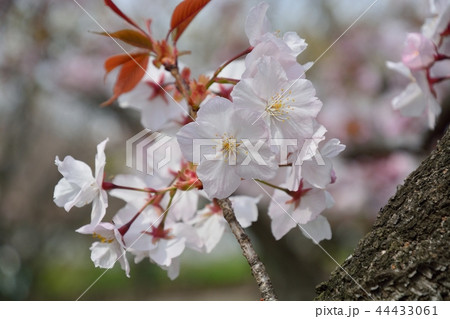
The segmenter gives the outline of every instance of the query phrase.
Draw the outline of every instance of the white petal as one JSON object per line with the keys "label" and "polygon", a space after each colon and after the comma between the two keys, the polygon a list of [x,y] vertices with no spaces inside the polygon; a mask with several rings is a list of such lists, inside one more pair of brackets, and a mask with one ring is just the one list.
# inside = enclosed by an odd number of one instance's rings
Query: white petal
{"label": "white petal", "polygon": [[172,203],[168,217],[177,221],[189,221],[197,211],[198,203],[198,196],[199,198],[198,192],[194,190],[191,190],[186,192],[177,192],[174,197]]}
{"label": "white petal", "polygon": [[283,37],[283,41],[287,44],[292,51],[295,56],[299,55],[302,52],[306,49],[307,45],[305,39],[300,38],[296,32],[286,32]]}
{"label": "white petal", "polygon": [[295,221],[292,217],[292,212],[289,205],[284,204],[291,198],[288,195],[281,191],[275,190],[274,195],[271,202],[269,206],[268,213],[272,220],[271,227],[272,232],[276,240],[278,240],[281,238],[293,228],[298,224]]}
{"label": "white petal", "polygon": [[301,112],[304,117],[316,117],[322,107],[322,103],[316,98],[316,91],[314,87],[310,81],[305,79],[298,79],[297,81],[289,82],[285,85],[291,93],[286,95],[293,101],[289,104],[297,110]]}
{"label": "white petal", "polygon": [[93,204],[91,214],[91,224],[95,225],[99,224],[101,220],[102,220],[106,213],[106,209],[108,206],[107,197],[107,193],[103,190],[100,191],[100,196],[95,197],[93,201]]}
{"label": "white petal", "polygon": [[320,215],[317,218],[311,221],[306,224],[302,224],[300,228],[305,237],[312,239],[315,244],[317,244],[321,241],[325,239],[330,240],[332,236],[331,228],[327,220],[324,216]]}
{"label": "white petal", "polygon": [[91,169],[87,164],[81,161],[76,160],[70,156],[66,156],[62,162],[56,156],[55,163],[58,167],[59,172],[64,176],[69,183],[72,183],[82,187],[87,184],[91,184],[94,180]]}
{"label": "white petal", "polygon": [[95,177],[98,185],[101,187],[103,182],[104,173],[104,169],[106,162],[106,157],[104,152],[106,145],[106,144],[109,140],[107,137],[106,139],[97,145],[97,153],[95,159]]}
{"label": "white petal", "polygon": [[431,96],[428,99],[428,106],[427,104],[428,109],[427,111],[429,128],[432,129],[434,128],[436,119],[441,112],[441,108],[439,104],[435,98]]}
{"label": "white petal", "polygon": [[408,67],[407,67],[401,62],[395,62],[387,61],[386,64],[388,68],[396,71],[408,78],[411,78],[412,76],[411,72]]}
{"label": "white petal", "polygon": [[82,188],[79,191],[73,199],[65,203],[64,207],[66,211],[69,211],[73,206],[82,207],[90,203],[96,198],[98,193],[98,189],[94,188],[87,184]]}
{"label": "white petal", "polygon": [[209,161],[205,161],[200,164],[197,169],[197,174],[200,180],[202,181],[204,190],[207,194],[209,198],[216,198],[221,199],[230,196],[239,186],[241,182],[241,177],[236,172],[236,166],[229,165],[228,162],[221,160],[211,160]]}
{"label": "white petal", "polygon": [[176,238],[174,239],[166,240],[162,239],[158,241],[158,245],[156,249],[150,251],[149,254],[150,258],[156,263],[163,266],[170,266],[172,259],[179,256],[183,252],[185,248],[185,238]]}
{"label": "white petal", "polygon": [[266,2],[261,2],[250,10],[245,23],[245,32],[248,38],[251,45],[253,46],[257,43],[261,36],[270,31],[270,23],[266,17],[266,13],[269,6]]}
{"label": "white petal", "polygon": [[345,150],[346,146],[342,144],[341,145],[339,140],[335,138],[333,138],[326,142],[323,146],[320,151],[321,156],[324,157],[331,158],[335,157],[343,151]]}
{"label": "white petal", "polygon": [[115,236],[114,231],[115,227],[116,226],[111,223],[107,223],[103,222],[105,223],[100,223],[96,225],[91,224],[85,225],[76,230],[76,232],[83,234],[91,234],[95,233],[99,235],[100,235],[106,239],[113,239]]}
{"label": "white petal", "polygon": [[[232,102],[227,99],[220,97],[214,97],[206,103],[201,107],[197,114],[197,123],[205,125],[210,125],[213,127],[217,127],[219,131],[226,130],[230,125],[230,114],[232,110],[233,106]],[[215,135],[212,134],[208,137],[212,137]]]}
{"label": "white petal", "polygon": [[326,208],[330,208],[334,206],[335,202],[333,197],[332,196],[329,192],[325,191],[326,201]]}
{"label": "white petal", "polygon": [[95,226],[91,224],[87,224],[77,229],[76,232],[83,234],[93,234],[95,231]]}
{"label": "white petal", "polygon": [[96,267],[98,267],[107,269],[112,268],[118,257],[120,256],[114,248],[112,244],[108,243],[94,242],[90,248],[91,252],[91,259]]}
{"label": "white petal", "polygon": [[256,198],[247,196],[232,196],[230,198],[234,211],[236,217],[240,225],[245,228],[250,226],[253,222],[257,221],[258,215],[258,209],[257,204],[260,200],[262,196]]}
{"label": "white petal", "polygon": [[142,110],[141,122],[144,127],[153,131],[161,131],[169,123],[180,119],[184,116],[189,116],[186,105],[184,102],[179,103],[174,101],[168,95],[167,99],[168,103],[160,97],[157,98],[151,101],[149,101],[149,105]]}
{"label": "white petal", "polygon": [[257,117],[252,117],[250,112],[243,110],[238,113],[240,116],[233,117],[233,122],[236,128],[235,133],[238,140],[241,140],[241,146],[239,147],[238,164],[236,168],[239,176],[246,179],[256,178],[263,179],[270,179],[274,177],[278,168],[278,164],[275,159],[275,155],[270,148],[268,131],[264,121],[257,121]]}
{"label": "white petal", "polygon": [[185,243],[186,247],[196,250],[200,250],[200,249],[203,245],[203,243],[197,232],[195,228],[190,225],[181,223],[177,223],[169,227],[173,229],[173,234],[177,237],[181,237],[185,239]]}
{"label": "white petal", "polygon": [[392,104],[394,110],[401,110],[402,114],[406,116],[420,116],[423,112],[425,108],[425,104],[420,99],[417,103],[413,103],[418,99],[424,96],[423,95],[422,91],[416,82],[411,82],[405,89],[402,93],[393,99]]}
{"label": "white petal", "polygon": [[127,277],[130,277],[129,271],[130,273],[130,268],[129,263],[126,256],[126,251],[120,248],[120,247],[116,242],[116,246],[115,249],[120,249],[120,257],[118,260],[120,264],[122,269],[124,270]]}
{"label": "white petal", "polygon": [[237,108],[245,109],[255,113],[259,116],[265,112],[266,104],[264,100],[258,97],[253,89],[253,79],[243,79],[236,85],[231,94],[233,101]]}
{"label": "white petal", "polygon": [[210,253],[219,242],[222,237],[225,230],[226,222],[222,215],[214,214],[207,218],[204,222],[199,225],[198,230],[199,235],[203,241],[204,247],[206,253]]}
{"label": "white petal", "polygon": [[327,158],[323,158],[323,165],[319,165],[314,158],[313,159],[303,162],[301,170],[301,174],[305,180],[306,180],[313,186],[319,188],[324,188],[332,182],[331,171],[332,173],[332,162]]}
{"label": "white petal", "polygon": [[264,56],[257,61],[257,65],[258,71],[254,77],[253,84],[253,88],[259,97],[267,101],[273,96],[278,93],[281,86],[288,81],[286,73],[277,59],[272,57]]}
{"label": "white petal", "polygon": [[167,272],[168,277],[172,280],[176,279],[179,275],[180,269],[180,258],[174,258],[171,263],[170,266],[162,266],[161,268],[165,269]]}
{"label": "white petal", "polygon": [[[69,183],[65,178],[62,178],[55,187],[54,192],[54,201],[58,207],[65,207],[66,203],[70,202],[74,201],[73,200],[78,194],[80,192],[80,188],[74,184]],[[71,206],[67,208],[70,210]]]}
{"label": "white petal", "polygon": [[[151,207],[148,207],[137,217],[123,237],[124,242],[127,248],[131,248],[138,251],[148,251],[156,248],[157,244],[152,243],[153,237],[143,232],[151,231],[152,226],[158,227],[160,221],[159,214],[156,210]],[[128,222],[130,219],[127,220],[126,215],[133,217],[137,214],[138,209],[134,210],[135,211],[127,209],[133,206],[126,206],[121,210],[115,218],[124,221]]]}
{"label": "white petal", "polygon": [[134,204],[128,203],[125,206],[120,209],[119,210],[113,218],[113,223],[119,227],[129,222],[137,213],[141,207],[135,206]]}
{"label": "white petal", "polygon": [[193,141],[196,139],[203,139],[207,137],[207,133],[202,130],[204,129],[198,125],[200,124],[194,123],[189,123],[181,128],[176,135],[179,146],[183,155],[188,161],[193,162],[194,160],[194,146]]}
{"label": "white petal", "polygon": [[[127,202],[134,202],[138,207],[142,203],[143,205],[148,198],[148,193],[138,191],[122,189],[113,189],[108,193],[114,197],[119,198]],[[141,189],[148,187],[144,180],[140,176],[134,175],[127,175],[123,174],[121,175],[117,175],[113,180],[113,184],[120,186],[131,187]]]}
{"label": "white petal", "polygon": [[[296,222],[301,224],[305,224],[314,219],[324,210],[327,208],[327,200],[326,196],[325,191],[318,189],[313,188],[301,198],[300,204],[298,208],[293,212],[293,216]],[[308,187],[305,182],[305,188],[309,188]]]}

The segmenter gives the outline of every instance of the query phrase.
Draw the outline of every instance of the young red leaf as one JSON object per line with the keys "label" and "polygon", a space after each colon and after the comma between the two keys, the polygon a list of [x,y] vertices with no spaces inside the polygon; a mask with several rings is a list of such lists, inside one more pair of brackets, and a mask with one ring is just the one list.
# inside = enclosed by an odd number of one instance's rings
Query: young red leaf
{"label": "young red leaf", "polygon": [[126,15],[116,6],[112,0],[104,0],[106,5],[111,8],[114,12],[126,21],[141,31],[145,33],[137,24]]}
{"label": "young red leaf", "polygon": [[[122,94],[131,91],[140,81],[145,74],[148,65],[149,59],[148,53],[140,53],[138,54],[134,54],[132,58],[128,57],[128,61],[121,62],[122,66],[116,81],[113,92],[113,96],[108,100],[101,104],[101,106],[105,106],[111,104],[115,100]],[[119,62],[120,62],[120,56],[115,56]],[[106,62],[105,67],[106,69]]]}
{"label": "young red leaf", "polygon": [[105,36],[109,36],[120,40],[131,45],[136,47],[143,48],[151,50],[152,48],[152,43],[148,37],[142,33],[138,31],[127,29],[123,29],[125,30],[121,30],[114,32],[110,33],[104,32],[94,32],[96,33]]}
{"label": "young red leaf", "polygon": [[130,60],[134,56],[132,55],[125,54],[122,54],[118,55],[112,56],[107,59],[104,64],[104,67],[106,71],[105,78],[107,75],[107,74],[117,67],[121,65]]}
{"label": "young red leaf", "polygon": [[194,18],[211,0],[185,0],[179,4],[175,9],[172,15],[171,22],[171,28],[169,33],[173,32],[172,36],[175,42],[176,42],[181,35],[185,30]]}

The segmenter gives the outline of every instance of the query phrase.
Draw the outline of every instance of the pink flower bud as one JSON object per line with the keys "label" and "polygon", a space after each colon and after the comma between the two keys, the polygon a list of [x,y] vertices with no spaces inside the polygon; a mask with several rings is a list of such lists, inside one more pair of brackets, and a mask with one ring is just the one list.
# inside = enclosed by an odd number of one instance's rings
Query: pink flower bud
{"label": "pink flower bud", "polygon": [[417,70],[429,67],[435,60],[435,56],[437,55],[436,48],[433,42],[420,33],[408,33],[405,45],[402,56],[402,61],[406,66],[412,70]]}

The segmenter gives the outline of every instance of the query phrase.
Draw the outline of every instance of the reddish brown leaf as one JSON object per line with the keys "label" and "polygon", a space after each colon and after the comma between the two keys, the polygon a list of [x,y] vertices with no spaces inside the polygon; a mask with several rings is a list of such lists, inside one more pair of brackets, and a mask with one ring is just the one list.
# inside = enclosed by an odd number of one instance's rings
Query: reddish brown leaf
{"label": "reddish brown leaf", "polygon": [[[122,60],[123,62],[112,68],[114,68],[122,63],[122,66],[116,81],[113,92],[113,96],[107,101],[106,101],[100,105],[104,106],[109,105],[115,100],[122,94],[131,91],[140,81],[145,74],[148,65],[149,57],[148,53],[142,53],[138,54],[134,54],[132,58],[128,57],[128,61]],[[119,62],[120,62],[120,56],[115,56]],[[106,69],[106,62],[105,67]]]}
{"label": "reddish brown leaf", "polygon": [[132,54],[131,56],[127,54],[120,54],[122,55],[117,55],[109,57],[105,62],[104,65],[106,72],[105,76],[114,69],[119,66],[130,60],[131,60]]}
{"label": "reddish brown leaf", "polygon": [[118,15],[126,21],[132,25],[137,28],[141,31],[145,33],[137,24],[126,15],[116,6],[112,0],[105,0],[105,4],[109,7]]}
{"label": "reddish brown leaf", "polygon": [[175,42],[176,42],[181,35],[185,30],[194,18],[211,0],[185,0],[179,4],[175,9],[172,15],[171,22],[171,28],[169,32],[173,32],[172,36]]}
{"label": "reddish brown leaf", "polygon": [[112,37],[120,40],[131,45],[136,47],[143,48],[151,50],[152,48],[152,44],[148,37],[142,33],[138,31],[127,29],[123,29],[125,30],[121,30],[114,32],[110,33],[104,32],[95,32],[95,33],[100,35]]}

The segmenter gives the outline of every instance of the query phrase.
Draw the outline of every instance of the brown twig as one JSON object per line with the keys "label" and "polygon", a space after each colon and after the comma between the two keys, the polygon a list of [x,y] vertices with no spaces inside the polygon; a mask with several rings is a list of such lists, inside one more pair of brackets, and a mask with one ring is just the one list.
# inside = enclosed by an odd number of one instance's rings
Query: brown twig
{"label": "brown twig", "polygon": [[246,258],[250,266],[253,276],[257,283],[263,300],[270,301],[278,300],[273,289],[271,281],[263,263],[262,263],[254,249],[252,243],[242,227],[236,219],[231,203],[229,199],[222,199],[217,201],[218,205],[222,208],[223,214],[238,242],[243,252],[244,257]]}

